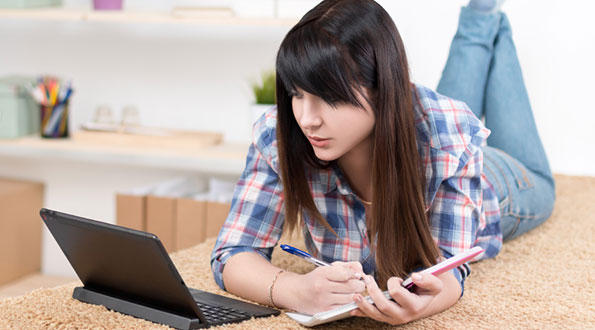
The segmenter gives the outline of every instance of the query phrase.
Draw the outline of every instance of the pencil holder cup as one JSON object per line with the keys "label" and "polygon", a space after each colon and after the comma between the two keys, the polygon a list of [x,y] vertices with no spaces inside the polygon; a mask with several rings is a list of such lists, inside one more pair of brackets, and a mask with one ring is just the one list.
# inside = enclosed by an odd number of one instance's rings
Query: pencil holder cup
{"label": "pencil holder cup", "polygon": [[69,135],[68,123],[69,103],[61,103],[54,106],[40,104],[40,112],[41,116],[40,121],[40,129],[41,137],[46,138],[67,138]]}

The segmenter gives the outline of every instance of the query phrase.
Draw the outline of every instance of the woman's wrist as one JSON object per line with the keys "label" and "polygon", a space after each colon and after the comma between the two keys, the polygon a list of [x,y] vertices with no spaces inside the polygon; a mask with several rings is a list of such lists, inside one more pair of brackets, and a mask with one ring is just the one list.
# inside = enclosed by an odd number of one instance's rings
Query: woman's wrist
{"label": "woman's wrist", "polygon": [[278,276],[270,291],[270,296],[276,307],[279,308],[291,310],[297,310],[297,306],[299,305],[300,280],[302,275],[288,271],[283,271]]}
{"label": "woman's wrist", "polygon": [[272,281],[269,287],[268,293],[269,295],[269,302],[271,306],[276,308],[280,308],[275,302],[274,296],[273,293],[274,287],[280,275],[286,271],[283,269],[281,269],[276,272]]}

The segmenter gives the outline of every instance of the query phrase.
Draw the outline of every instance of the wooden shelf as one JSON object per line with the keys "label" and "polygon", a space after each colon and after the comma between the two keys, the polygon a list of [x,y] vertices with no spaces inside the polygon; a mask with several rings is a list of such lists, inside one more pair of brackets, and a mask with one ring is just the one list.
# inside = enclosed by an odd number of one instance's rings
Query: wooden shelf
{"label": "wooden shelf", "polygon": [[233,17],[195,17],[179,15],[174,16],[171,12],[140,12],[121,10],[123,11],[98,11],[79,9],[45,8],[43,9],[0,9],[0,18],[7,19],[43,20],[58,21],[77,21],[100,22],[135,23],[155,23],[178,24],[190,24],[212,26],[274,27],[289,28],[297,23],[298,19],[280,18],[255,18]]}
{"label": "wooden shelf", "polygon": [[103,145],[86,141],[78,141],[74,139],[43,139],[37,136],[29,136],[10,140],[0,140],[0,157],[13,157],[44,160],[62,160],[103,164],[148,167],[178,170],[187,170],[206,173],[239,176],[243,170],[248,149],[248,145],[239,143],[235,144],[229,143],[224,143],[212,146],[191,149],[187,147],[175,148],[157,148],[150,146],[133,146]]}

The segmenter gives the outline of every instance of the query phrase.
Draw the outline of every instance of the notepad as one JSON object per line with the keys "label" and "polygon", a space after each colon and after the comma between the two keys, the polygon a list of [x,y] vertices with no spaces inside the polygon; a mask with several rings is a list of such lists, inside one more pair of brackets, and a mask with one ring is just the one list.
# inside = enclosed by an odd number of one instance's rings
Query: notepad
{"label": "notepad", "polygon": [[[311,315],[293,312],[286,312],[286,315],[294,320],[299,323],[306,326],[314,326],[350,317],[350,312],[358,308],[356,303],[354,302],[336,308],[332,310],[318,313]],[[366,296],[365,298],[369,303],[373,304],[374,302],[370,296]],[[383,292],[383,293],[386,298],[392,300],[387,290]]]}

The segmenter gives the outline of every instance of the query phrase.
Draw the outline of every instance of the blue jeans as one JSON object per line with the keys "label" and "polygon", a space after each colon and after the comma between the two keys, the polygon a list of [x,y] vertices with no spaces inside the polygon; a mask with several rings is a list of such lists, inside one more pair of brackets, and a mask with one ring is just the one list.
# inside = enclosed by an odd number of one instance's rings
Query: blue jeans
{"label": "blue jeans", "polygon": [[485,14],[479,13],[467,7],[463,7],[460,14],[458,30],[452,42],[448,59],[437,89],[438,93],[466,102],[477,117],[485,120],[486,127],[490,129],[491,133],[483,150],[484,156],[484,172],[488,180],[493,186],[500,203],[501,220],[500,224],[504,240],[512,239],[540,225],[552,214],[555,198],[555,184],[543,146],[539,137],[512,37],[510,23],[504,13]]}

